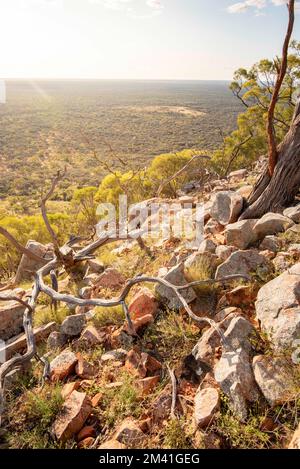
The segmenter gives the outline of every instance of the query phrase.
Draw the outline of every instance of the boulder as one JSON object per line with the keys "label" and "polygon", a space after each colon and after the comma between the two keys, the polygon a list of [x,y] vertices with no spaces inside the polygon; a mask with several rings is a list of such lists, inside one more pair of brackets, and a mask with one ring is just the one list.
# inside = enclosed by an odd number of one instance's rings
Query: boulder
{"label": "boulder", "polygon": [[25,280],[30,280],[33,276],[36,271],[48,263],[54,256],[54,252],[52,244],[44,245],[33,240],[29,240],[26,245],[26,248],[42,259],[40,261],[31,259],[24,255],[23,254],[16,273],[15,280],[17,284]]}
{"label": "boulder", "polygon": [[62,389],[61,394],[64,400],[68,398],[72,393],[74,390],[78,390],[80,386],[80,382],[78,381],[74,381],[76,382],[70,382],[65,384]]}
{"label": "boulder", "polygon": [[88,346],[95,346],[104,343],[106,338],[106,333],[104,332],[99,332],[96,328],[96,327],[90,324],[83,331],[79,339],[81,344],[85,344]]}
{"label": "boulder", "polygon": [[210,253],[215,253],[217,245],[211,240],[210,239],[206,239],[201,243],[199,247],[198,252],[203,253],[209,252]]}
{"label": "boulder", "polygon": [[266,236],[273,235],[277,233],[286,231],[290,227],[295,223],[291,219],[277,213],[270,213],[272,212],[266,214],[260,219],[255,223],[253,230],[258,239],[262,239]]}
{"label": "boulder", "polygon": [[78,358],[77,365],[76,363],[75,369],[77,376],[78,376],[82,379],[90,379],[94,377],[96,375],[97,371],[95,367],[84,359],[79,353],[77,357]]}
{"label": "boulder", "polygon": [[67,398],[52,427],[52,432],[58,441],[62,442],[66,442],[81,430],[92,410],[92,407],[90,399],[85,393],[81,393],[74,390],[68,398]]}
{"label": "boulder", "polygon": [[69,337],[75,337],[80,335],[84,328],[86,324],[86,315],[84,314],[76,314],[74,315],[68,316],[63,322],[61,326],[60,332],[66,336]]}
{"label": "boulder", "polygon": [[211,219],[206,223],[206,224],[204,228],[204,234],[207,235],[211,235],[209,234],[216,235],[223,232],[224,230],[224,225],[220,224],[218,221]]}
{"label": "boulder", "polygon": [[273,260],[273,264],[277,272],[283,272],[285,271],[294,264],[294,262],[290,253],[278,253],[276,257]]}
{"label": "boulder", "polygon": [[237,193],[241,195],[243,198],[248,199],[253,190],[253,186],[251,185],[247,185],[240,187],[237,191]]}
{"label": "boulder", "polygon": [[[178,309],[182,308],[182,304],[176,295],[170,288],[160,284],[158,284],[155,289],[156,294],[165,302],[166,306],[170,309]],[[177,285],[186,285],[186,280],[184,276],[184,268],[182,264],[181,264],[169,270],[167,274],[163,278],[172,284]],[[191,303],[196,297],[195,291],[191,287],[182,291],[181,290],[181,294],[187,302],[187,303]]]}
{"label": "boulder", "polygon": [[246,420],[248,412],[248,402],[256,402],[260,396],[254,377],[248,351],[241,348],[234,350],[224,350],[220,360],[215,367],[214,374],[215,379],[220,386],[223,392],[229,397],[234,414],[242,421]]}
{"label": "boulder", "polygon": [[96,287],[99,288],[115,289],[119,288],[125,283],[125,279],[123,275],[117,270],[113,268],[108,268],[99,276],[97,281],[95,284]]}
{"label": "boulder", "polygon": [[156,375],[158,376],[149,377],[141,379],[138,380],[136,384],[141,393],[142,396],[146,396],[150,394],[156,389],[157,385],[160,380],[160,376]]}
{"label": "boulder", "polygon": [[216,248],[216,254],[221,261],[224,262],[228,259],[233,252],[237,251],[237,248],[234,246],[229,246],[221,245]]}
{"label": "boulder", "polygon": [[65,345],[67,341],[67,337],[65,335],[58,331],[53,331],[49,336],[47,342],[47,349],[51,351],[53,350],[57,350],[61,349]]}
{"label": "boulder", "polygon": [[147,288],[141,288],[136,294],[131,301],[129,305],[129,311],[132,319],[134,320],[142,317],[148,315],[155,317],[158,310],[158,302],[155,296],[152,291]]}
{"label": "boulder", "polygon": [[240,274],[245,276],[251,279],[251,274],[259,273],[262,274],[266,274],[272,271],[273,268],[269,261],[256,250],[247,250],[243,251],[237,251],[232,254],[226,261],[217,268],[216,279],[232,275]]}
{"label": "boulder", "polygon": [[[27,341],[25,333],[20,335],[12,338],[6,341],[4,348],[0,347],[0,363],[1,361],[1,357],[5,355],[5,360],[8,360],[14,356],[15,354],[23,352],[27,347]],[[48,335],[52,333],[57,327],[57,325],[54,321],[45,325],[35,328],[34,328],[33,332],[36,344],[38,344],[47,338]]]}
{"label": "boulder", "polygon": [[249,352],[251,351],[252,347],[250,339],[256,337],[257,335],[256,331],[253,325],[247,320],[243,317],[239,316],[233,318],[230,323],[224,335],[226,340],[222,346],[227,350],[233,350],[241,348]]}
{"label": "boulder", "polygon": [[299,204],[296,206],[287,208],[283,213],[284,216],[289,218],[293,220],[295,223],[299,224],[300,222],[300,204]]}
{"label": "boulder", "polygon": [[256,224],[257,220],[243,220],[238,222],[227,225],[227,226],[224,232],[225,237],[227,245],[231,245],[236,247],[240,249],[245,249],[256,241],[256,236],[253,230],[254,225]]}
{"label": "boulder", "polygon": [[89,268],[89,270],[93,273],[100,274],[104,272],[105,268],[104,269],[104,265],[102,262],[95,259],[91,259],[87,261]]}
{"label": "boulder", "polygon": [[131,447],[135,446],[136,448],[142,444],[146,437],[136,422],[131,418],[127,418],[118,428],[114,436],[114,439],[121,443]]}
{"label": "boulder", "polygon": [[101,356],[101,362],[106,363],[112,362],[115,361],[120,361],[125,362],[127,355],[128,352],[126,350],[122,349],[115,349],[117,350],[112,350],[105,353]]}
{"label": "boulder", "polygon": [[242,196],[237,193],[233,191],[223,191],[215,194],[212,200],[212,204],[211,213],[212,218],[218,222],[222,225],[227,225],[227,224],[236,222],[241,211],[243,206],[243,200]]}
{"label": "boulder", "polygon": [[253,358],[253,368],[255,379],[262,393],[272,408],[274,407],[296,399],[297,393],[295,378],[293,374],[292,364],[287,361],[286,359],[260,355]]}
{"label": "boulder", "polygon": [[256,303],[256,315],[261,324],[262,329],[269,335],[276,347],[283,348],[289,348],[295,340],[299,339],[300,329],[300,262],[282,274],[266,284],[259,290]]}
{"label": "boulder", "polygon": [[273,235],[269,235],[264,238],[259,247],[260,250],[263,251],[270,251],[275,252],[275,253],[279,251],[281,247],[281,240],[277,237]]}
{"label": "boulder", "polygon": [[94,427],[89,425],[82,428],[79,433],[78,433],[76,438],[77,442],[79,442],[86,439],[87,438],[92,438],[96,437],[96,432]]}
{"label": "boulder", "polygon": [[194,404],[195,402],[194,412],[194,416],[195,422],[198,428],[203,428],[207,426],[212,422],[214,417],[216,413],[219,409],[220,403],[220,396],[218,390],[214,388],[206,388],[198,391],[195,397]]}
{"label": "boulder", "polygon": [[64,350],[64,351],[60,353],[57,357],[52,360],[50,364],[50,372],[51,380],[54,381],[62,380],[68,376],[73,372],[74,372],[77,361],[77,357],[72,351],[68,350]]}
{"label": "boulder", "polygon": [[233,171],[228,175],[228,179],[231,180],[233,180],[235,182],[239,182],[243,180],[247,176],[248,170],[246,169],[242,169],[234,171]]}
{"label": "boulder", "polygon": [[123,450],[127,449],[127,446],[114,439],[111,439],[100,445],[98,449],[103,450]]}
{"label": "boulder", "polygon": [[[23,318],[25,307],[16,301],[0,301],[0,340],[5,341],[19,334],[23,331]],[[3,296],[16,296],[21,299],[25,299],[25,291],[20,289],[10,290],[3,292]]]}

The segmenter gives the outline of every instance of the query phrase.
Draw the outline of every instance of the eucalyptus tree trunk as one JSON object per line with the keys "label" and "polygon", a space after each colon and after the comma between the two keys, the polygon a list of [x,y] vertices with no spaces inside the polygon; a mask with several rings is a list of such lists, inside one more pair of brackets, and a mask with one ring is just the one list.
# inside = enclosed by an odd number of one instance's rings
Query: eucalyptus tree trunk
{"label": "eucalyptus tree trunk", "polygon": [[245,209],[240,218],[241,219],[248,219],[259,218],[268,212],[280,212],[292,203],[299,190],[300,184],[300,101],[299,99],[289,131],[283,141],[278,148],[278,159],[272,177],[267,163],[263,174],[257,182],[247,202]]}

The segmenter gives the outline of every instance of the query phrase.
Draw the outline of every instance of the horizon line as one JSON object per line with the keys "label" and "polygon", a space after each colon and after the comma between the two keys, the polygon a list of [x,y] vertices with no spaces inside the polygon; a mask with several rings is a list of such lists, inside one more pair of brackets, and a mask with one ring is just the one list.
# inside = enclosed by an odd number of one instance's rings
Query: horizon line
{"label": "horizon line", "polygon": [[211,81],[224,82],[231,81],[231,79],[213,79],[215,78],[208,79],[192,78],[194,79],[184,78],[80,78],[60,77],[56,78],[52,77],[1,77],[0,75],[0,80],[5,81],[148,81],[154,82],[186,81],[194,82],[205,81]]}

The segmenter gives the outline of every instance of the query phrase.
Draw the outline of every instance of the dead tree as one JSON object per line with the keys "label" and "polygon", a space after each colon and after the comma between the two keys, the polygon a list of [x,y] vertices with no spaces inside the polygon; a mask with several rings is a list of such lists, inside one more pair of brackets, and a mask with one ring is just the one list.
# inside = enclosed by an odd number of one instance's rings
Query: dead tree
{"label": "dead tree", "polygon": [[253,190],[247,202],[244,213],[242,214],[241,219],[248,219],[259,218],[267,212],[281,212],[284,208],[292,203],[299,190],[300,182],[300,100],[299,98],[289,130],[282,143],[276,147],[276,139],[273,120],[275,107],[277,102],[281,86],[285,77],[288,49],[288,47],[293,29],[295,1],[290,0],[288,5],[289,17],[289,22],[283,49],[283,56],[280,67],[278,64],[278,75],[269,110],[268,117],[269,159],[263,173],[255,185]]}

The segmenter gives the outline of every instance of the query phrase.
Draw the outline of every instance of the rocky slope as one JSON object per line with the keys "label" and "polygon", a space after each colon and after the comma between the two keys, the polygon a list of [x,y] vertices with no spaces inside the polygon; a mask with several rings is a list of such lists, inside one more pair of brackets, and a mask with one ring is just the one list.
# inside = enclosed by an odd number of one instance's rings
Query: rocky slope
{"label": "rocky slope", "polygon": [[[40,387],[41,369],[36,362],[27,369],[12,371],[5,382],[10,392],[9,403],[0,435],[3,447],[37,448],[42,447],[115,448],[300,448],[300,386],[300,204],[288,208],[281,214],[270,213],[258,220],[237,221],[245,198],[249,193],[255,174],[243,170],[231,174],[227,180],[211,182],[202,193],[195,191],[187,196],[181,195],[177,203],[205,201],[205,216],[204,241],[194,249],[187,247],[186,240],[174,237],[151,245],[152,259],[133,242],[119,242],[113,249],[104,249],[97,260],[90,261],[83,281],[75,287],[83,298],[116,296],[128,279],[139,273],[159,276],[176,285],[183,285],[189,282],[242,274],[244,279],[190,288],[182,292],[194,315],[216,321],[210,325],[192,321],[172,291],[161,285],[136,286],[129,298],[129,310],[136,336],[130,335],[123,313],[117,308],[77,308],[72,311],[60,305],[58,311],[52,310],[46,297],[37,308],[35,333],[40,352],[50,360],[51,381]],[[7,358],[24,351],[26,345],[25,336],[21,336],[22,307],[14,302],[0,304],[0,338],[8,342]],[[74,279],[64,278],[59,285],[60,291],[74,291]],[[23,282],[29,270],[22,259],[18,274],[19,280]],[[26,299],[26,287],[10,293]],[[50,248],[39,246],[47,259]],[[176,391],[174,395],[174,382],[172,369],[175,373]],[[172,407],[172,398],[176,397],[176,407]]]}

